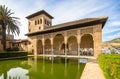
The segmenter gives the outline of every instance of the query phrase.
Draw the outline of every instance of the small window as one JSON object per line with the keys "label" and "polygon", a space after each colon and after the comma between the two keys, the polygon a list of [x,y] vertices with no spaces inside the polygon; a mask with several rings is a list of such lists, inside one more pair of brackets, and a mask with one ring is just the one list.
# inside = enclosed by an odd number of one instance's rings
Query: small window
{"label": "small window", "polygon": [[39,25],[39,21],[38,19],[38,23]]}
{"label": "small window", "polygon": [[45,20],[45,24],[47,24],[46,18]]}
{"label": "small window", "polygon": [[24,45],[27,45],[27,42],[25,42]]}
{"label": "small window", "polygon": [[50,25],[50,21],[48,25],[49,27]]}
{"label": "small window", "polygon": [[17,46],[20,46],[18,43]]}
{"label": "small window", "polygon": [[31,43],[29,40],[28,42],[29,46]]}
{"label": "small window", "polygon": [[47,25],[49,25],[49,22],[47,20]]}
{"label": "small window", "polygon": [[40,24],[42,24],[42,19],[40,19]]}
{"label": "small window", "polygon": [[49,22],[48,26],[51,26],[51,22]]}
{"label": "small window", "polygon": [[38,28],[41,29],[41,27]]}
{"label": "small window", "polygon": [[35,25],[37,25],[37,21],[35,19]]}
{"label": "small window", "polygon": [[29,32],[31,32],[31,29],[29,29]]}

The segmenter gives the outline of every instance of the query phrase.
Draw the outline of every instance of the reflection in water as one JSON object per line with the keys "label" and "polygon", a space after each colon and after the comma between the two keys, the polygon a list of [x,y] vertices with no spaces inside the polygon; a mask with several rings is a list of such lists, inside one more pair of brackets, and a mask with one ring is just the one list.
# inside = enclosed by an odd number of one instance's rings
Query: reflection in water
{"label": "reflection in water", "polygon": [[28,70],[20,68],[19,66],[18,68],[14,68],[10,69],[7,73],[8,77],[7,75],[7,79],[29,79],[29,76],[27,76],[28,72]]}
{"label": "reflection in water", "polygon": [[65,78],[67,75],[67,56],[65,59]]}
{"label": "reflection in water", "polygon": [[76,59],[61,58],[47,57],[29,57],[28,60],[7,60],[2,62],[1,60],[0,63],[0,79],[80,79],[80,76],[83,69],[85,65],[86,64],[80,64],[80,60]]}
{"label": "reflection in water", "polygon": [[42,72],[45,73],[45,57],[43,57],[43,61]]}
{"label": "reflection in water", "polygon": [[80,58],[82,59],[79,59],[79,63],[87,63],[88,60],[84,58]]}
{"label": "reflection in water", "polygon": [[54,57],[51,57],[51,74],[53,74],[53,67]]}
{"label": "reflection in water", "polygon": [[0,77],[0,79],[4,79],[3,73]]}
{"label": "reflection in water", "polygon": [[37,72],[37,56],[34,56],[34,58],[33,62],[34,66],[33,70]]}
{"label": "reflection in water", "polygon": [[78,72],[80,67],[79,68],[80,65],[79,60],[78,58]]}
{"label": "reflection in water", "polygon": [[30,72],[27,70],[29,68],[25,58],[21,60],[20,59],[16,60],[18,59],[14,60],[10,60],[0,61],[0,74],[2,74],[0,77],[0,79],[29,79],[29,76],[26,75]]}
{"label": "reflection in water", "polygon": [[[33,67],[37,67],[36,70],[37,68],[37,72],[34,71],[30,72],[30,78],[33,79],[80,79],[81,72],[83,69],[84,65],[84,63],[81,67],[79,61],[80,60],[76,59],[60,58],[49,57],[45,57],[41,58],[38,57],[39,60],[37,60],[37,64],[31,64],[34,65],[38,65]],[[36,62],[34,59],[34,63]]]}

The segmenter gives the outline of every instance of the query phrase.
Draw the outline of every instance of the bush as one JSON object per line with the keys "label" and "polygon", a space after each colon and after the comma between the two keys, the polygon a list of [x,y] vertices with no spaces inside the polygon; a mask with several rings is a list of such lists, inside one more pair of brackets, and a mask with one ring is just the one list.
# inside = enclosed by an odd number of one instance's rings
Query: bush
{"label": "bush", "polygon": [[17,47],[12,48],[13,51],[19,51],[19,48]]}
{"label": "bush", "polygon": [[23,51],[15,52],[11,52],[13,51],[9,52],[1,52],[0,54],[0,58],[7,58],[14,57],[27,56],[28,54],[28,52]]}
{"label": "bush", "polygon": [[12,51],[12,49],[11,48],[7,48],[6,51]]}
{"label": "bush", "polygon": [[15,47],[11,48],[7,48],[6,51],[19,51],[19,48],[18,47]]}
{"label": "bush", "polygon": [[120,71],[120,63],[111,63],[110,68],[111,72],[110,70],[111,76],[115,79],[120,79],[120,75],[119,77]]}
{"label": "bush", "polygon": [[120,55],[116,54],[100,54],[98,58],[98,60],[99,64],[103,71],[106,78],[107,79],[120,79],[120,74],[119,76],[120,72]]}

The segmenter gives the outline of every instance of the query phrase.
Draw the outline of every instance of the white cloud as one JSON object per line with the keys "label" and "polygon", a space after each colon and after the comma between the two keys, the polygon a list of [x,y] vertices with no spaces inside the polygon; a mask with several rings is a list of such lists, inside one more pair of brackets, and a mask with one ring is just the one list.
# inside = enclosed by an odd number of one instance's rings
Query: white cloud
{"label": "white cloud", "polygon": [[88,0],[88,1],[83,2],[79,0],[80,1],[76,1],[70,2],[67,0],[65,1],[64,2],[59,4],[59,5],[54,6],[55,8],[54,10],[53,8],[53,13],[55,17],[54,25],[55,24],[61,23],[74,20],[78,19],[91,17],[91,13],[96,12],[103,9],[109,5],[107,4],[108,5],[104,5],[96,6],[94,3],[98,2],[96,1],[95,0],[93,4],[93,1]]}
{"label": "white cloud", "polygon": [[[108,34],[113,32],[120,31],[120,28],[106,28],[108,29],[103,29],[103,34]],[[113,25],[113,27],[114,27],[114,26]]]}
{"label": "white cloud", "polygon": [[114,21],[109,24],[112,26],[119,26],[120,28],[120,21]]}

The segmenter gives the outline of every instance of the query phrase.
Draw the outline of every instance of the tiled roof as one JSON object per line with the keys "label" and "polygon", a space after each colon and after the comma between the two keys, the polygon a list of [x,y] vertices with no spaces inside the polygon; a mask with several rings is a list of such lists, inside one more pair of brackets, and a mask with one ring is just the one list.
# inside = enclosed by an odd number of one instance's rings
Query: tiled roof
{"label": "tiled roof", "polygon": [[41,14],[44,14],[50,18],[53,19],[53,17],[45,11],[43,10],[36,12],[26,17],[28,19],[32,18]]}

